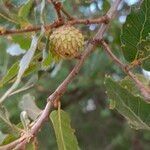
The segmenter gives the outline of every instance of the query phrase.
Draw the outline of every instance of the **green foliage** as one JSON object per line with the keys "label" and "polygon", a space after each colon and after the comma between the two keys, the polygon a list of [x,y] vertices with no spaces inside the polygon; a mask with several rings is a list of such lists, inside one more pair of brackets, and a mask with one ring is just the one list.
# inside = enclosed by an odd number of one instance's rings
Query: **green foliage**
{"label": "green foliage", "polygon": [[19,46],[23,49],[28,50],[29,49],[31,44],[31,40],[29,36],[29,34],[25,34],[27,35],[13,35],[12,37],[12,41],[15,43],[19,44]]}
{"label": "green foliage", "polygon": [[53,124],[54,129],[55,131],[58,147],[59,150],[68,150],[72,149],[73,150],[77,150],[79,149],[78,146],[77,140],[74,134],[74,130],[71,128],[70,123],[71,122],[69,117],[67,113],[59,109],[57,110],[59,111],[54,111],[50,114],[50,118]]}
{"label": "green foliage", "polygon": [[[126,84],[126,88],[123,87],[114,81],[110,78],[108,77],[106,80],[106,86],[109,97],[111,100],[112,101],[110,107],[113,108],[117,109],[119,113],[120,113],[126,118],[128,122],[131,127],[137,129],[135,130],[142,129],[150,130],[150,115],[149,117],[150,104],[146,102],[139,96],[135,96],[128,91],[128,84]],[[113,106],[112,104],[113,102]],[[129,86],[130,88],[130,85]]]}
{"label": "green foliage", "polygon": [[19,69],[19,62],[16,62],[16,63],[11,66],[11,67],[7,72],[7,73],[0,82],[0,87],[2,87],[15,77]]}
{"label": "green foliage", "polygon": [[[85,62],[77,78],[68,86],[65,94],[61,97],[62,107],[65,110],[72,116],[71,121],[67,113],[62,110],[53,111],[50,116],[52,124],[48,123],[44,124],[40,131],[37,135],[37,139],[32,139],[25,149],[36,149],[38,144],[39,149],[67,150],[78,149],[80,144],[81,149],[91,150],[110,149],[136,149],[135,145],[142,148],[140,149],[149,150],[150,135],[148,131],[150,128],[150,120],[149,116],[150,104],[145,101],[136,85],[128,76],[123,79],[123,73],[105,54],[99,46],[95,46],[95,51]],[[4,94],[8,101],[3,102],[4,107],[0,107],[0,141],[1,145],[8,144],[21,136],[20,129],[28,132],[32,124],[36,122],[46,104],[46,98],[55,90],[71,71],[77,60],[62,61],[58,64],[54,60],[49,50],[50,46],[49,35],[54,29],[43,34],[43,29],[39,37],[40,31],[34,36],[35,32],[22,33],[3,36],[0,39],[0,98]],[[150,53],[149,48],[149,15],[150,0],[144,0],[139,10],[129,12],[127,5],[123,5],[118,14],[119,19],[123,16],[127,16],[126,22],[123,26],[121,38],[125,58],[130,62],[139,59],[142,63],[142,69],[150,70],[149,57]],[[0,32],[4,32],[7,30],[15,30],[30,29],[30,27],[45,25],[52,23],[58,17],[54,9],[53,5],[46,0],[37,1],[29,0],[2,0],[0,3]],[[97,18],[106,13],[110,7],[110,0],[101,1],[81,0],[61,0],[66,11],[72,16],[76,18]],[[104,37],[111,47],[114,54],[123,62],[125,62],[120,51],[120,31],[122,26],[120,21],[117,19],[112,21],[107,32]],[[80,25],[74,26],[82,32],[85,37],[85,48],[87,42],[93,38],[100,25]],[[14,43],[18,44],[21,48],[26,50],[25,56],[8,56],[12,54],[7,53],[7,49]],[[106,86],[110,100],[110,107],[118,110],[119,112],[111,111],[107,108],[108,103],[103,82],[106,74],[110,74],[119,82],[115,82],[109,78],[106,79]],[[138,74],[136,76],[148,89],[150,84],[149,80]],[[123,119],[126,118],[132,128],[139,129],[145,129],[137,132],[129,127]],[[138,69],[132,72],[141,73],[140,66]],[[34,87],[21,91],[30,85]],[[71,123],[76,131],[76,139]],[[65,20],[68,18],[62,13]],[[119,113],[123,115],[124,117],[120,117]],[[55,130],[56,140],[54,135]]]}
{"label": "green foliage", "polygon": [[[146,50],[148,51],[144,54],[144,49],[139,49],[139,45],[143,44],[143,40],[145,41],[148,36],[148,35],[150,32],[150,26],[149,28],[150,22],[150,4],[149,0],[144,0],[142,4],[141,3],[141,8],[138,10],[134,11],[132,7],[132,9],[131,13],[128,16],[126,22],[123,26],[121,38],[123,51],[125,57],[127,61],[131,62],[135,60],[135,59],[139,59],[144,58],[148,56],[150,57],[150,50]],[[146,60],[145,59],[143,66],[145,69],[149,70],[149,66],[150,58]],[[141,57],[141,50],[143,55]]]}
{"label": "green foliage", "polygon": [[26,20],[29,14],[34,1],[32,0],[28,0],[24,3],[26,4],[23,4],[23,5],[20,9],[18,13],[18,16]]}

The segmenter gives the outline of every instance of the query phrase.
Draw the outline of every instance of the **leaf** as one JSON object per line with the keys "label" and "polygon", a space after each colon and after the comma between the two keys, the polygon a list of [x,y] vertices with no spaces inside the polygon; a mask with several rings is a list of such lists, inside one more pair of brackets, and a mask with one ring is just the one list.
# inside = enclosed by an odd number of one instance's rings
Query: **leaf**
{"label": "leaf", "polygon": [[34,1],[32,0],[27,0],[25,4],[23,4],[23,5],[20,9],[18,13],[18,16],[23,18],[26,19],[27,19],[27,18],[29,14]]}
{"label": "leaf", "polygon": [[[12,81],[16,80],[16,77],[19,70],[19,62],[17,62],[13,64],[7,72],[7,73],[2,79],[1,81],[0,79],[0,88],[2,88],[2,87],[10,82],[14,82]],[[41,53],[38,53],[33,59],[33,60],[30,65],[25,72],[23,76],[25,77],[29,75],[34,72],[39,70],[40,66],[38,63],[38,61],[37,61],[40,56],[41,58]]]}
{"label": "leaf", "polygon": [[16,81],[14,83],[5,93],[0,99],[0,103],[2,103],[11,93],[12,92],[18,87],[18,85],[20,82],[23,75],[28,68],[33,57],[36,50],[38,41],[39,39],[43,34],[42,32],[41,35],[38,39],[36,36],[33,37],[32,42],[30,48],[26,53],[21,60],[19,64],[19,70],[18,72]]}
{"label": "leaf", "polygon": [[138,44],[142,42],[143,39],[144,41],[150,32],[150,12],[150,1],[148,0],[143,0],[143,2],[140,9],[136,12],[132,10],[130,14],[131,15],[128,15],[126,22],[123,26],[121,37],[123,51],[125,59],[130,62],[134,61],[138,55],[139,51],[138,48]]}
{"label": "leaf", "polygon": [[37,119],[37,118],[40,114],[42,110],[38,108],[35,102],[35,98],[31,95],[29,94],[25,94],[27,95],[24,95],[21,101],[20,100],[19,106],[22,110],[26,111],[29,117],[33,120]]}
{"label": "leaf", "polygon": [[150,130],[150,116],[149,112],[150,108],[150,104],[144,101],[141,97],[137,96],[135,96],[126,89],[124,88],[120,85],[111,79],[112,78],[107,77],[105,82],[108,95],[111,100],[112,102],[113,100],[113,108],[114,108],[127,119],[128,122],[131,127],[137,130],[140,129]]}
{"label": "leaf", "polygon": [[74,130],[71,128],[70,123],[71,122],[69,117],[67,113],[62,110],[59,109],[58,111],[54,111],[50,114],[50,118],[52,122],[55,132],[57,141],[58,147],[59,150],[76,150],[80,149],[78,147],[78,143],[76,138],[74,134]]}

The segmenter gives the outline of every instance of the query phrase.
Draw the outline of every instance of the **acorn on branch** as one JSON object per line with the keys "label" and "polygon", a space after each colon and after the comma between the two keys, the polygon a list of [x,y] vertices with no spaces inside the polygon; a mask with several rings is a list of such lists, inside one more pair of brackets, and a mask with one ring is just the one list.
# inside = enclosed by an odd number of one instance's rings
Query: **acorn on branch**
{"label": "acorn on branch", "polygon": [[83,49],[84,42],[84,38],[82,34],[79,30],[72,26],[68,26],[66,25],[62,26],[53,31],[53,32],[50,37],[50,50],[54,56],[56,58],[60,59],[60,58],[64,59],[68,59],[77,58],[81,53]]}

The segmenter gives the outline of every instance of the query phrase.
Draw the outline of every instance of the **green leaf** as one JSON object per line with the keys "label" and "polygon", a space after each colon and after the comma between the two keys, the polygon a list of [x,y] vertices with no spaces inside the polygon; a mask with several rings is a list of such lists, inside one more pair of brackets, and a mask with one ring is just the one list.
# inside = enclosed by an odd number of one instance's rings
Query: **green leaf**
{"label": "green leaf", "polygon": [[[0,88],[1,88],[10,82],[14,82],[12,81],[16,80],[16,77],[19,70],[19,62],[17,62],[13,64],[7,72],[7,73],[2,79],[1,81],[0,79]],[[38,71],[40,67],[40,65],[39,65],[37,60],[41,57],[41,53],[38,53],[33,59],[33,60],[30,65],[25,72],[23,76],[24,77],[25,77],[36,71]]]}
{"label": "green leaf", "polygon": [[36,36],[33,37],[31,45],[29,49],[26,53],[21,60],[19,64],[19,70],[17,75],[17,79],[16,80],[13,84],[5,93],[0,99],[0,103],[1,103],[15,90],[18,86],[25,72],[28,68],[30,64],[30,63],[32,60],[37,47],[38,42],[40,37],[44,34],[42,33],[41,32],[41,36],[40,35],[38,39]]}
{"label": "green leaf", "polygon": [[143,3],[141,4],[141,8],[137,11],[132,10],[130,14],[131,15],[128,15],[126,22],[123,26],[121,37],[122,45],[124,56],[125,57],[127,61],[131,62],[137,59],[138,54],[139,52],[138,48],[138,44],[142,42],[143,39],[144,41],[150,32],[150,1],[148,0],[143,0]]}
{"label": "green leaf", "polygon": [[57,141],[58,147],[59,150],[76,150],[80,149],[78,147],[78,143],[76,138],[74,134],[74,130],[71,128],[70,123],[71,122],[69,117],[67,113],[62,110],[59,109],[58,111],[54,111],[50,114],[50,118],[52,122],[55,132]]}
{"label": "green leaf", "polygon": [[150,104],[144,101],[141,97],[137,96],[135,96],[126,89],[124,88],[118,83],[114,81],[110,78],[106,78],[106,82],[105,82],[107,90],[108,95],[111,100],[112,102],[113,100],[113,108],[114,108],[127,119],[128,122],[131,127],[138,130],[139,129],[141,129],[150,130]]}
{"label": "green leaf", "polygon": [[25,4],[23,4],[23,5],[20,9],[18,13],[18,16],[23,18],[26,19],[27,19],[27,18],[29,14],[34,1],[32,0],[27,0]]}

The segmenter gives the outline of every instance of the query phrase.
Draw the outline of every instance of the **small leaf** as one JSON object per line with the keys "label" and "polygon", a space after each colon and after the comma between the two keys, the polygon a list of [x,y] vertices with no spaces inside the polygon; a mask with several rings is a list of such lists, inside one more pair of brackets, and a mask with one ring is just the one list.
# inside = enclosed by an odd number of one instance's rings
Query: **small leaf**
{"label": "small leaf", "polygon": [[76,150],[80,149],[78,147],[78,143],[76,138],[74,134],[74,130],[71,128],[70,123],[71,122],[69,117],[67,113],[62,110],[57,110],[59,111],[54,111],[50,114],[50,118],[52,122],[55,132],[57,141],[58,147],[59,150]]}
{"label": "small leaf", "polygon": [[35,98],[29,94],[25,94],[27,95],[24,95],[20,103],[19,102],[19,107],[23,110],[27,112],[28,116],[33,120],[37,119],[37,118],[40,114],[42,110],[38,108],[35,102]]}
{"label": "small leaf", "polygon": [[150,130],[150,117],[149,112],[150,108],[150,104],[144,101],[141,97],[137,96],[135,96],[126,89],[122,87],[119,83],[117,83],[110,78],[106,78],[106,86],[109,98],[114,101],[115,105],[115,109],[117,109],[119,113],[123,115],[127,120],[130,126],[135,129],[141,129]]}

